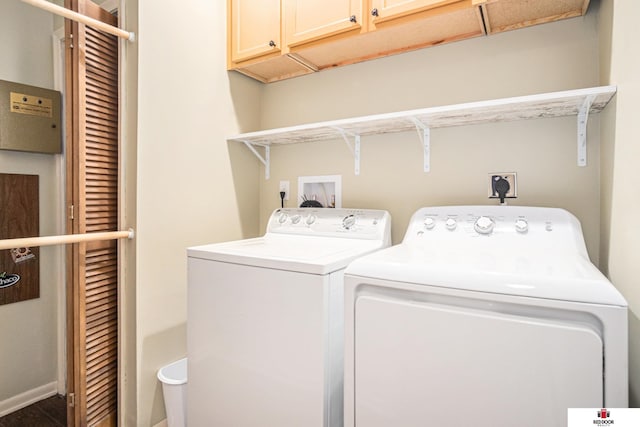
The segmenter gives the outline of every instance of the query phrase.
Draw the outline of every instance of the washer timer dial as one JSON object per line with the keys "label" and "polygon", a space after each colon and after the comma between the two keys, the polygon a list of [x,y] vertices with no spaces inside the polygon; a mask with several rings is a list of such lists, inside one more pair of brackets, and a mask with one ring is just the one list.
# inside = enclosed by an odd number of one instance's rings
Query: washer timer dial
{"label": "washer timer dial", "polygon": [[481,234],[487,234],[485,235],[491,234],[495,226],[494,220],[486,216],[480,216],[476,221],[474,225],[475,231]]}
{"label": "washer timer dial", "polygon": [[352,228],[355,224],[356,222],[356,218],[353,214],[345,217],[344,218],[342,222],[342,225],[344,229],[348,230]]}

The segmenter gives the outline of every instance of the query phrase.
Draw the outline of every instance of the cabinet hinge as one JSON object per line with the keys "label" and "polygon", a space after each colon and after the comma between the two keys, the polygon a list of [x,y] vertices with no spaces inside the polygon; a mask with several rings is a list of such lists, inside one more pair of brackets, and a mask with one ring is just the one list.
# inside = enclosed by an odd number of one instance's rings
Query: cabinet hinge
{"label": "cabinet hinge", "polygon": [[69,206],[69,218],[70,220],[74,220],[74,206],[73,204]]}
{"label": "cabinet hinge", "polygon": [[69,393],[68,396],[68,403],[70,407],[75,407],[75,393]]}

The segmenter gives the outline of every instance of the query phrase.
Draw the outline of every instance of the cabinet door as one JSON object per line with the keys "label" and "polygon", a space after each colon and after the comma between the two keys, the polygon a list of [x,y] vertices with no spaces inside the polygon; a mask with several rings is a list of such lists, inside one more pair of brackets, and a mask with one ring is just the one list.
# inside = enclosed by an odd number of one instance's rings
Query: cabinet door
{"label": "cabinet door", "polygon": [[378,23],[415,13],[445,5],[458,2],[460,0],[370,0],[371,7],[368,12],[372,23]]}
{"label": "cabinet door", "polygon": [[355,29],[361,28],[362,14],[362,0],[284,0],[285,6],[286,44],[290,46],[294,46],[317,40]]}
{"label": "cabinet door", "polygon": [[229,37],[231,62],[235,63],[280,51],[281,46],[280,27],[281,17],[280,0],[230,0],[230,9],[229,22],[230,32]]}

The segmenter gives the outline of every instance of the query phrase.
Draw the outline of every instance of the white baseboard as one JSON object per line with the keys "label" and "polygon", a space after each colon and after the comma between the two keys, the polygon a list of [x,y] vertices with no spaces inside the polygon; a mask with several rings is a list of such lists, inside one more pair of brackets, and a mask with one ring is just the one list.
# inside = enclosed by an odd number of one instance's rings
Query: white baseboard
{"label": "white baseboard", "polygon": [[154,427],[168,427],[167,419],[166,419],[153,426]]}
{"label": "white baseboard", "polygon": [[53,382],[27,391],[0,402],[0,417],[18,410],[31,404],[55,395],[58,393],[57,386],[57,382]]}

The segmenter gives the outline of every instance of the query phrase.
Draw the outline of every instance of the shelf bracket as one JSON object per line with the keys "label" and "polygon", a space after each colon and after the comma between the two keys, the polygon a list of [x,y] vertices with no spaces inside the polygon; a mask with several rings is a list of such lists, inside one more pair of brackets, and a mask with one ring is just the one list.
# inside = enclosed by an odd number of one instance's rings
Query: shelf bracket
{"label": "shelf bracket", "polygon": [[258,145],[265,149],[265,155],[264,157],[255,149],[253,144],[245,140],[241,142],[243,142],[265,167],[265,178],[267,181],[270,177],[270,147],[265,145],[266,146]]}
{"label": "shelf bracket", "polygon": [[419,139],[423,146],[423,156],[424,172],[426,173],[430,172],[430,128],[422,123],[416,117],[410,117],[414,124],[415,124]]}
{"label": "shelf bracket", "polygon": [[[354,157],[354,173],[356,176],[360,175],[360,160],[361,156],[360,151],[361,139],[360,135],[351,133],[344,130],[338,127],[332,127],[340,133],[350,151]],[[353,147],[348,137],[352,137],[354,140]]]}
{"label": "shelf bracket", "polygon": [[590,95],[584,98],[583,103],[578,112],[577,119],[577,148],[578,152],[577,165],[583,167],[587,165],[587,126],[590,108],[595,98],[595,95]]}

